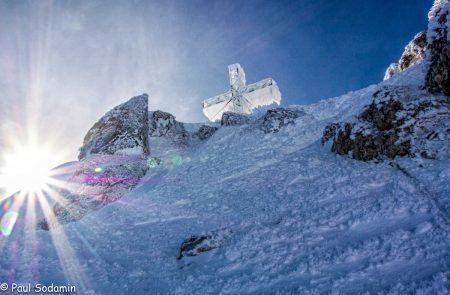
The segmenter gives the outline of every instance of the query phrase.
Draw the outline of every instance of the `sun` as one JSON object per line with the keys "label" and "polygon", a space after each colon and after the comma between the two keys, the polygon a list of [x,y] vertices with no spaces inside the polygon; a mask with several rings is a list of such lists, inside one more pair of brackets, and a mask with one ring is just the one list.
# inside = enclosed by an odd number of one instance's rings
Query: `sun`
{"label": "sun", "polygon": [[3,164],[0,168],[0,187],[10,195],[19,191],[24,194],[34,194],[45,190],[52,181],[52,168],[55,167],[55,159],[54,155],[50,150],[36,146],[27,146],[14,149],[9,153],[3,154]]}

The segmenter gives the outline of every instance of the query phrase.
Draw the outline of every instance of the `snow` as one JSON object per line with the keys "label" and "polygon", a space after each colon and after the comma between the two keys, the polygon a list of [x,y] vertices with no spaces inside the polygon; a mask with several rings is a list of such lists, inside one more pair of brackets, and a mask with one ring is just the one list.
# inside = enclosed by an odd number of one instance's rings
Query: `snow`
{"label": "snow", "polygon": [[[290,107],[307,113],[277,133],[264,133],[255,123],[221,128],[206,141],[193,142],[189,147],[180,147],[165,137],[150,137],[151,155],[163,161],[158,165],[153,165],[138,187],[118,201],[88,215],[80,221],[49,232],[31,230],[37,240],[22,238],[31,232],[20,221],[10,236],[1,239],[0,281],[15,282],[33,282],[76,285],[80,294],[148,294],[152,293],[195,294],[217,293],[226,294],[278,293],[282,294],[363,293],[403,294],[407,293],[442,294],[448,292],[450,269],[449,248],[450,226],[448,213],[450,209],[450,159],[434,160],[403,158],[381,163],[357,161],[330,153],[329,147],[320,144],[323,127],[330,122],[351,119],[373,100],[372,94],[382,85],[400,83],[398,79],[391,79],[380,84],[311,105]],[[191,235],[215,232],[226,228],[230,234],[215,249],[197,256],[176,259],[182,242]],[[406,70],[402,81],[413,81],[415,70]],[[19,219],[23,220],[27,210],[22,210]]]}

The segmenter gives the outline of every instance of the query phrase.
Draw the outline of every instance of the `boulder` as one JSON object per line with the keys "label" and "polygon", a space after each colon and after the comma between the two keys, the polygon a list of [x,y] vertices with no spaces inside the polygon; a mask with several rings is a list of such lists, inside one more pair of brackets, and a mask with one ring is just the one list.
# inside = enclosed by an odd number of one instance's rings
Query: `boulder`
{"label": "boulder", "polygon": [[87,133],[84,139],[78,158],[80,160],[92,154],[107,154],[112,155],[118,153],[128,153],[144,155],[149,155],[148,132],[148,95],[144,94],[132,98],[128,101],[114,108],[103,116]]}
{"label": "boulder", "polygon": [[201,140],[205,140],[211,137],[218,129],[217,127],[206,125],[202,125],[196,133],[194,133],[194,136],[198,137]]}
{"label": "boulder", "polygon": [[231,112],[226,112],[222,114],[221,123],[222,126],[235,126],[244,125],[250,123],[250,118],[248,115]]}
{"label": "boulder", "polygon": [[197,256],[203,253],[220,247],[231,237],[232,231],[229,229],[223,229],[200,235],[192,235],[183,241],[180,248],[177,258],[179,260],[186,256]]}
{"label": "boulder", "polygon": [[189,138],[189,134],[186,130],[183,123],[177,121],[173,115],[167,112],[157,110],[149,113],[149,137],[168,137],[172,139],[172,141],[180,145],[187,145]]}
{"label": "boulder", "polygon": [[89,213],[119,199],[137,185],[142,177],[147,173],[148,167],[146,159],[140,156],[130,155],[91,155],[78,163],[75,168],[75,172],[69,179],[64,188],[57,188],[60,197],[57,203],[53,206],[51,214],[47,214],[45,219],[38,223],[38,227],[45,230],[48,230],[61,224],[65,224],[79,220]]}
{"label": "boulder", "polygon": [[295,120],[299,117],[306,114],[304,111],[292,109],[280,108],[275,108],[277,109],[268,110],[263,118],[262,126],[262,130],[266,133],[275,133],[284,127],[288,125],[295,124]]}
{"label": "boulder", "polygon": [[79,155],[80,161],[74,164],[71,168],[74,172],[64,185],[54,189],[59,192],[59,198],[45,218],[38,223],[39,228],[48,230],[60,224],[64,224],[79,220],[89,213],[119,199],[138,184],[140,180],[146,173],[149,167],[147,157],[149,153],[148,142],[148,96],[146,94],[134,97],[127,102],[114,108],[105,115],[88,131]]}

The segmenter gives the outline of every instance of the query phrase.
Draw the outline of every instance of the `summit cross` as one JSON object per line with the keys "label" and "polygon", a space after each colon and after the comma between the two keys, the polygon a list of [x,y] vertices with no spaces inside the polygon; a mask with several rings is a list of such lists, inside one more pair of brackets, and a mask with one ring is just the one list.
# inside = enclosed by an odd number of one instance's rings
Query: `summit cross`
{"label": "summit cross", "polygon": [[210,121],[215,121],[220,120],[224,112],[232,112],[242,114],[250,114],[256,108],[260,106],[270,105],[274,103],[279,105],[281,101],[281,94],[276,83],[272,78],[268,78],[255,83],[254,84],[246,85],[245,72],[239,63],[228,65],[230,85],[230,90],[225,93],[208,99],[202,102],[203,112]]}

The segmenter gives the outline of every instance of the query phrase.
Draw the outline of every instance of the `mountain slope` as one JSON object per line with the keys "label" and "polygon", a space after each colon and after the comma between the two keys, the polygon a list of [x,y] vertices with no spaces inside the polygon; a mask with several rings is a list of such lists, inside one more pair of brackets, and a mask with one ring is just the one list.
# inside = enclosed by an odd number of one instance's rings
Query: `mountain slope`
{"label": "mountain slope", "polygon": [[[449,260],[448,242],[450,230],[448,221],[450,160],[400,159],[378,163],[357,161],[330,153],[329,146],[320,144],[322,129],[330,120],[349,117],[359,111],[355,104],[369,104],[376,86],[311,106],[297,106],[308,113],[277,133],[264,133],[257,123],[240,126],[221,127],[208,141],[198,141],[183,149],[164,139],[150,141],[150,151],[165,157],[161,165],[152,167],[139,186],[120,200],[90,214],[80,221],[50,232],[36,231],[37,246],[33,247],[20,238],[27,231],[18,225],[2,249],[15,249],[14,255],[5,250],[2,255],[0,277],[23,282],[71,283],[84,293],[95,290],[96,294],[145,294],[158,291],[162,293],[271,293],[276,291],[284,293],[361,292],[399,292],[418,291],[442,293],[448,288]],[[221,247],[199,256],[176,259],[181,242],[191,234],[200,234],[225,228],[231,230],[231,235]],[[14,273],[7,272],[13,264],[17,267]]]}

